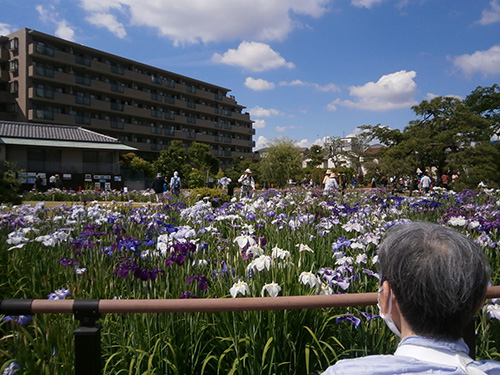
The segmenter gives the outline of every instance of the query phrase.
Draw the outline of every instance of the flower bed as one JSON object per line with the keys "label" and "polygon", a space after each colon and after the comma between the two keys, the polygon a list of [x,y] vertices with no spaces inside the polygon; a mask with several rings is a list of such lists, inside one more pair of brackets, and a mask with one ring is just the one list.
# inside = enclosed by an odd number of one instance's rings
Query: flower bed
{"label": "flower bed", "polygon": [[[146,203],[142,205],[92,201],[49,208],[43,203],[1,208],[0,230],[4,239],[0,246],[2,270],[1,295],[5,298],[143,299],[272,297],[321,294],[373,292],[377,290],[376,247],[387,228],[404,220],[426,220],[451,226],[467,234],[482,246],[493,270],[492,283],[499,286],[500,191],[453,193],[437,189],[430,195],[414,197],[391,195],[382,191],[353,191],[344,195],[324,196],[320,191],[297,189],[281,191],[268,190],[249,200],[224,202],[202,199],[189,206],[182,202]],[[378,317],[376,307],[358,308],[308,310],[173,314],[111,314],[103,316],[102,347],[104,374],[208,374],[221,373],[262,374],[304,374],[323,370],[338,359],[393,351],[398,342]],[[73,374],[72,333],[76,325],[71,315],[41,315],[33,317],[4,317],[0,325],[2,341],[0,369],[20,367],[19,373]],[[490,300],[481,313],[478,322],[477,356],[498,359],[500,348],[500,305]]]}

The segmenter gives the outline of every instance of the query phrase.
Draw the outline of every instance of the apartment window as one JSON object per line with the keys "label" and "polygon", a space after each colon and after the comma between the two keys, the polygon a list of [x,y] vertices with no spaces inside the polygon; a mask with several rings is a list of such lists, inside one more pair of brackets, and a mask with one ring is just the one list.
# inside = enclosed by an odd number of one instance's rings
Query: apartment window
{"label": "apartment window", "polygon": [[14,81],[9,83],[9,89],[11,94],[16,94],[17,96],[19,89],[19,85],[18,81]]}
{"label": "apartment window", "polygon": [[10,103],[8,106],[8,112],[13,113],[18,113],[18,107],[17,103]]}
{"label": "apartment window", "polygon": [[75,115],[75,122],[78,124],[86,125],[90,125],[90,118],[86,113],[81,111],[77,111]]}
{"label": "apartment window", "polygon": [[191,85],[187,87],[187,92],[190,93],[196,93],[196,87],[192,85]]}
{"label": "apartment window", "polygon": [[151,116],[154,117],[158,118],[162,118],[162,112],[154,109],[151,109]]}
{"label": "apartment window", "polygon": [[18,60],[16,59],[12,60],[11,60],[9,64],[9,70],[12,72],[17,73],[18,71]]}
{"label": "apartment window", "polygon": [[48,106],[45,106],[35,105],[33,109],[34,110],[34,114],[36,119],[50,120],[54,120],[54,115],[53,108]]}
{"label": "apartment window", "polygon": [[9,49],[12,50],[17,50],[18,48],[18,38],[14,38],[9,40]]}
{"label": "apartment window", "polygon": [[151,76],[151,81],[152,83],[161,85],[163,80],[159,77]]}
{"label": "apartment window", "polygon": [[41,84],[34,84],[35,95],[38,97],[53,99],[54,97],[54,92],[50,86],[48,86]]}
{"label": "apartment window", "polygon": [[162,99],[162,95],[160,94],[155,93],[151,93],[151,99],[155,101],[160,101],[161,103]]}
{"label": "apartment window", "polygon": [[45,45],[43,42],[37,42],[36,45],[36,52],[42,54],[53,57],[54,55],[54,48],[50,46]]}
{"label": "apartment window", "polygon": [[36,75],[52,78],[54,77],[54,71],[52,67],[44,64],[38,63],[34,63],[35,67],[35,71]]}
{"label": "apartment window", "polygon": [[89,96],[88,95],[81,92],[76,92],[75,96],[75,100],[76,104],[91,105],[91,100]]}
{"label": "apartment window", "polygon": [[111,72],[116,74],[123,75],[124,75],[124,68],[121,66],[117,64],[112,64],[111,67]]}
{"label": "apartment window", "polygon": [[76,85],[77,84],[89,86],[91,85],[91,81],[89,77],[85,75],[80,73],[76,73],[75,78]]}
{"label": "apartment window", "polygon": [[124,86],[122,84],[118,83],[111,83],[111,91],[119,93],[124,93]]}
{"label": "apartment window", "polygon": [[111,120],[110,124],[111,128],[116,129],[124,129],[124,125],[123,122],[118,121],[114,120]]}
{"label": "apartment window", "polygon": [[80,54],[75,56],[75,61],[78,65],[79,64],[87,66],[91,66],[91,61],[90,57],[83,55]]}
{"label": "apartment window", "polygon": [[168,104],[175,104],[175,99],[170,95],[165,95],[165,102]]}
{"label": "apartment window", "polygon": [[164,84],[166,87],[175,88],[175,81],[171,79],[165,79],[164,82]]}
{"label": "apartment window", "polygon": [[123,103],[122,105],[121,103],[114,101],[116,100],[112,100],[111,103],[111,109],[114,110],[119,111],[123,111],[124,109]]}

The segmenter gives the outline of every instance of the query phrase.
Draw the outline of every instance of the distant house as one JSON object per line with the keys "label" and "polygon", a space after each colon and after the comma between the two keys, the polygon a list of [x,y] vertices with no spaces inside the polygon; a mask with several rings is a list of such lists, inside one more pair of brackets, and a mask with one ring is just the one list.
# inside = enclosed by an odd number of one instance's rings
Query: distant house
{"label": "distant house", "polygon": [[0,121],[0,165],[5,162],[14,163],[17,170],[21,170],[19,177],[25,189],[29,189],[33,186],[35,175],[40,174],[45,187],[51,175],[59,174],[65,188],[77,189],[91,186],[95,188],[106,189],[120,189],[124,186],[120,172],[119,157],[120,153],[137,151],[137,149],[120,143],[117,139],[78,127],[17,122]]}

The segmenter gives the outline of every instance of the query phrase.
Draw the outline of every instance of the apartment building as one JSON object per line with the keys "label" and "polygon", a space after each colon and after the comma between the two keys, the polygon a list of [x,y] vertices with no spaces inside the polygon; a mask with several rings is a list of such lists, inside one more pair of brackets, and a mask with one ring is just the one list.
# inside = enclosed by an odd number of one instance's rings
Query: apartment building
{"label": "apartment building", "polygon": [[0,36],[0,120],[77,126],[116,138],[126,145],[136,148],[138,154],[144,157],[153,157],[160,151],[168,148],[172,140],[181,140],[186,148],[194,141],[210,145],[211,152],[219,159],[222,169],[230,167],[233,157],[253,157],[252,148],[256,145],[252,138],[255,133],[249,114],[244,112],[245,107],[238,104],[229,89],[150,66],[26,28],[5,36]]}

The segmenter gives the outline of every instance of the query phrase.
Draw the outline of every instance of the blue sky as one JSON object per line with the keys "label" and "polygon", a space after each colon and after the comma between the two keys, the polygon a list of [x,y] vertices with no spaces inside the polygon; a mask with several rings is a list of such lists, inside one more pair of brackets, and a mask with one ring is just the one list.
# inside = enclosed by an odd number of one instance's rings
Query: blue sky
{"label": "blue sky", "polygon": [[355,133],[358,126],[379,124],[401,129],[416,118],[410,107],[435,96],[448,95],[464,98],[478,86],[490,86],[500,81],[500,0],[122,0],[0,0],[0,36],[26,27],[144,63],[231,89],[239,104],[246,106],[256,129],[256,150],[265,146],[267,141],[279,137],[288,137],[304,148],[319,143],[326,136],[345,136]]}

